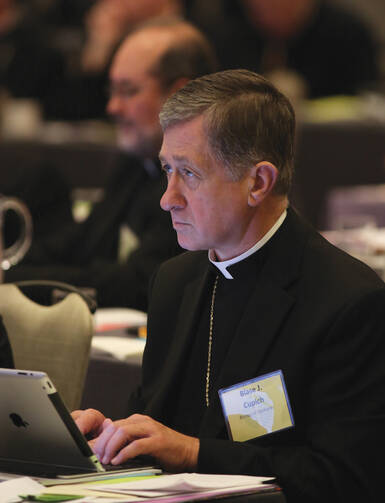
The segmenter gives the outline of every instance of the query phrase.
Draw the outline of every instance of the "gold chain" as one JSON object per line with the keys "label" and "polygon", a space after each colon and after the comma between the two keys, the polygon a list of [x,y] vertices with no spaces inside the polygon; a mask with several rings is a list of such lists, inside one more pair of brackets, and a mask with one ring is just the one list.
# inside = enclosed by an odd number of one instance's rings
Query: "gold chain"
{"label": "gold chain", "polygon": [[206,376],[206,386],[205,393],[206,407],[209,407],[210,403],[209,399],[210,379],[211,363],[212,343],[213,335],[214,313],[214,309],[216,293],[217,286],[218,280],[218,275],[217,275],[214,283],[211,301],[209,327],[208,353],[207,367]]}

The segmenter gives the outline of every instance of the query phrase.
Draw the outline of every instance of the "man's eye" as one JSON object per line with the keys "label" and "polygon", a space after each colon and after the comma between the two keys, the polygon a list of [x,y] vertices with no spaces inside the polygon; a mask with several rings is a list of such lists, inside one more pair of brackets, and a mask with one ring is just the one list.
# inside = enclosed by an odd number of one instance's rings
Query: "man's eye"
{"label": "man's eye", "polygon": [[168,165],[162,165],[161,170],[162,168],[162,170],[166,175],[171,174],[172,170],[172,168]]}
{"label": "man's eye", "polygon": [[107,91],[109,96],[112,97],[129,98],[133,96],[138,93],[139,89],[135,87],[129,85],[119,84],[110,84],[108,87]]}
{"label": "man's eye", "polygon": [[188,169],[184,168],[182,171],[182,173],[185,177],[190,178],[195,177],[195,174],[193,172]]}

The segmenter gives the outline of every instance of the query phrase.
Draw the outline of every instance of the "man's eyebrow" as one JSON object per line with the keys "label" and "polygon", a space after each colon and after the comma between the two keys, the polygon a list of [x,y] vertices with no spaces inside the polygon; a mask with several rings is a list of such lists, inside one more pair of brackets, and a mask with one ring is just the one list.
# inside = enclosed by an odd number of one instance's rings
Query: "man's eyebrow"
{"label": "man's eyebrow", "polygon": [[109,85],[114,87],[131,88],[137,88],[138,86],[136,83],[129,79],[125,78],[110,78],[109,81]]}
{"label": "man's eyebrow", "polygon": [[[194,164],[191,160],[184,156],[176,155],[172,155],[172,160],[176,161],[177,162],[182,162],[190,165],[194,165]],[[161,154],[159,154],[159,160],[162,162],[167,163],[167,159]]]}
{"label": "man's eyebrow", "polygon": [[173,158],[175,161],[182,162],[190,164],[193,164],[191,160],[184,156],[176,155],[174,155]]}

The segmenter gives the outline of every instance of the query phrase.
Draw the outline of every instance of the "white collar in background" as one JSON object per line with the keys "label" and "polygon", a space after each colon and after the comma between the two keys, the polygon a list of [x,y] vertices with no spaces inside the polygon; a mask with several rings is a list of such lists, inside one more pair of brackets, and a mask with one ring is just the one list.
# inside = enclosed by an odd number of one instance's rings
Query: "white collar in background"
{"label": "white collar in background", "polygon": [[241,261],[253,254],[264,246],[278,230],[284,221],[287,214],[286,208],[284,211],[275,223],[271,228],[256,244],[246,251],[240,255],[231,259],[223,261],[216,261],[211,258],[212,252],[210,249],[208,253],[208,257],[211,263],[218,268],[223,275],[227,279],[234,279],[232,275],[228,272],[227,268],[232,265]]}

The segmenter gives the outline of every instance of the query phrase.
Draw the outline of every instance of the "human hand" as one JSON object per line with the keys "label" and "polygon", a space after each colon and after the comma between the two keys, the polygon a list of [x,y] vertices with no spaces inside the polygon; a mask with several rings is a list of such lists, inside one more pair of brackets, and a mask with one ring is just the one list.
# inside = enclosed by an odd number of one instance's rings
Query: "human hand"
{"label": "human hand", "polygon": [[104,415],[100,412],[94,409],[88,409],[84,410],[74,410],[71,414],[81,432],[89,437],[96,438],[103,432],[104,428],[110,426],[108,425],[113,423],[110,419],[106,419]]}
{"label": "human hand", "polygon": [[147,416],[135,414],[127,418],[106,424],[103,431],[93,444],[93,450],[103,464],[119,464],[139,455],[149,455],[155,458],[164,469],[171,472],[195,470],[197,464],[199,447],[199,439],[184,435],[169,428]]}

